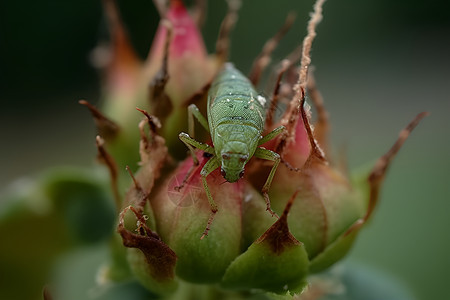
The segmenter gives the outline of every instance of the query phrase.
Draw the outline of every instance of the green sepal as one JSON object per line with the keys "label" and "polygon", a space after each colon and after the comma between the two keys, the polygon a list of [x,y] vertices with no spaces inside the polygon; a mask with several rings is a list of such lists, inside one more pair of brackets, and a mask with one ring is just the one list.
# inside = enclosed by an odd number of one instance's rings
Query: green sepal
{"label": "green sepal", "polygon": [[340,236],[333,242],[327,246],[325,250],[311,260],[309,271],[312,273],[320,272],[326,269],[343,258],[348,252],[350,250],[361,227],[360,220],[358,220],[352,227]]}
{"label": "green sepal", "polygon": [[[310,272],[315,273],[323,271],[344,257],[351,248],[361,228],[365,222],[362,214],[358,220],[357,220],[339,236],[325,248],[323,252],[311,259]],[[367,179],[370,172],[369,168],[366,165],[353,173],[351,178],[354,196],[358,198],[361,206],[363,206],[368,210],[370,189],[369,183]]]}
{"label": "green sepal", "polygon": [[[313,273],[321,272],[343,258],[350,250],[360,230],[367,220],[362,213],[359,219],[358,219],[348,228],[324,249],[324,251],[319,254],[312,259],[311,258],[310,272]],[[369,184],[368,177],[370,173],[370,169],[368,165],[360,168],[352,174],[351,179],[354,195],[359,200],[359,204],[367,210],[369,205],[370,197],[370,190],[371,188]]]}
{"label": "green sepal", "polygon": [[305,279],[308,272],[308,255],[303,244],[294,238],[289,231],[287,224],[287,209],[283,216],[273,225],[256,241],[242,254],[234,260],[227,270],[222,281],[222,286],[226,288],[240,290],[257,289],[280,294],[293,293],[297,293],[302,291],[306,283]]}
{"label": "green sepal", "polygon": [[260,192],[255,189],[251,184],[245,182],[244,196],[245,194],[244,200],[242,203],[242,207],[243,223],[242,227],[243,233],[243,238],[242,253],[269,228],[271,227],[276,220],[276,218],[272,216],[267,212],[266,208],[266,204]]}

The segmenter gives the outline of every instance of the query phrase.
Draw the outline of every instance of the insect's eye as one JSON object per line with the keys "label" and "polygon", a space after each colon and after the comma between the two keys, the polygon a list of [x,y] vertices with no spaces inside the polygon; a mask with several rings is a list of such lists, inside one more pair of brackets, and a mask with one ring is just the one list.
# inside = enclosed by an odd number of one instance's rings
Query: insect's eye
{"label": "insect's eye", "polygon": [[226,173],[224,169],[222,167],[221,170],[221,175],[224,177],[226,177]]}
{"label": "insect's eye", "polygon": [[222,159],[225,160],[229,160],[230,159],[230,155],[226,153],[222,154]]}
{"label": "insect's eye", "polygon": [[239,175],[239,176],[241,179],[244,175],[244,171],[241,171]]}
{"label": "insect's eye", "polygon": [[240,157],[240,161],[242,162],[245,162],[248,158],[248,156],[246,155],[244,155]]}
{"label": "insect's eye", "polygon": [[205,152],[203,152],[203,157],[208,158],[212,157],[213,155],[213,154]]}

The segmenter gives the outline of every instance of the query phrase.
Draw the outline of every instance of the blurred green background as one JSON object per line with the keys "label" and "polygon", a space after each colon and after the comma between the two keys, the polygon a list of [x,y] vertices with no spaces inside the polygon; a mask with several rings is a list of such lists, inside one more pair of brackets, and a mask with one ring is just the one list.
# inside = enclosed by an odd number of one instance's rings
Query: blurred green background
{"label": "blurred green background", "polygon": [[[328,0],[324,7],[324,18],[319,27],[312,54],[317,82],[331,116],[333,145],[346,150],[351,168],[372,162],[387,150],[396,139],[399,131],[421,110],[432,112],[414,132],[391,166],[375,216],[360,236],[348,260],[386,271],[404,283],[420,299],[450,299],[448,284],[450,277],[450,136],[450,1]],[[81,98],[97,104],[100,94],[99,75],[89,62],[89,54],[100,39],[107,37],[100,2],[90,0],[72,1],[41,0],[37,1],[1,1],[0,6],[0,154],[2,165],[0,176],[0,189],[4,190],[14,179],[34,174],[46,167],[60,165],[92,166],[95,157],[94,126],[89,114],[76,102]],[[254,58],[268,37],[272,35],[282,23],[287,13],[292,10],[297,11],[297,19],[292,29],[275,52],[274,61],[280,60],[302,42],[313,1],[280,0],[276,1],[244,0],[238,23],[232,37],[231,59],[242,71],[248,71]],[[159,19],[150,0],[118,1],[134,45],[143,59],[146,55]],[[208,18],[203,30],[208,50],[212,53],[220,22],[227,8],[224,1],[209,1]],[[3,240],[1,247],[9,247]]]}

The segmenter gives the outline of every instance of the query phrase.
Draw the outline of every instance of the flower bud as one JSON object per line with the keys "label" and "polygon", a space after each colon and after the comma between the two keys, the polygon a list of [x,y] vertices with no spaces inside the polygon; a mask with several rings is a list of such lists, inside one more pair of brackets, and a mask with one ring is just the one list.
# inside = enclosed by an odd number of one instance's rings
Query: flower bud
{"label": "flower bud", "polygon": [[[200,171],[208,158],[199,156],[200,165],[193,166],[193,160],[189,157],[173,172],[169,175],[157,194],[151,201],[152,206],[157,217],[157,224],[158,232],[166,243],[177,253],[178,259],[176,270],[178,276],[187,281],[197,283],[219,283],[228,266],[240,254],[242,228],[241,213],[241,205],[243,184],[239,183],[226,183],[217,169],[206,178],[212,196],[218,207],[218,211],[211,225],[211,230],[205,238],[201,239],[211,215],[211,208],[201,181]],[[192,167],[192,174],[180,189],[186,175]]]}
{"label": "flower bud", "polygon": [[[141,116],[136,112],[135,107],[145,107],[146,101],[147,84],[142,81],[142,66],[131,44],[118,10],[115,0],[103,0],[102,4],[110,36],[108,43],[102,43],[93,50],[91,57],[92,63],[102,71],[102,83],[101,112],[88,105],[92,112],[98,128],[98,134],[105,139],[108,149],[115,159],[121,170],[127,165],[133,166],[138,158],[137,154],[138,146],[136,142],[139,137],[136,130],[136,126]],[[88,103],[84,100],[83,104]]]}
{"label": "flower bud", "polygon": [[[185,7],[182,1],[171,1],[170,5],[165,15],[161,21],[154,38],[145,70],[150,82],[158,71],[163,67],[165,51],[166,39],[170,38],[168,50],[168,71],[169,79],[165,89],[172,102],[175,107],[180,107],[191,96],[198,91],[210,80],[213,74],[212,61],[208,58],[203,39],[197,27]],[[172,38],[168,33],[169,29],[172,33]]]}
{"label": "flower bud", "polygon": [[[188,13],[182,1],[171,1],[169,7],[162,19],[156,33],[149,56],[144,69],[144,79],[151,84],[150,101],[152,107],[151,112],[163,121],[165,125],[162,129],[162,134],[172,154],[179,158],[184,156],[185,152],[175,151],[179,147],[178,133],[183,131],[187,122],[187,116],[186,109],[189,104],[190,98],[201,91],[211,80],[215,70],[214,60],[208,57],[202,37],[196,25]],[[206,97],[202,97],[198,106],[202,108],[202,113],[206,112],[203,108],[206,104]]]}

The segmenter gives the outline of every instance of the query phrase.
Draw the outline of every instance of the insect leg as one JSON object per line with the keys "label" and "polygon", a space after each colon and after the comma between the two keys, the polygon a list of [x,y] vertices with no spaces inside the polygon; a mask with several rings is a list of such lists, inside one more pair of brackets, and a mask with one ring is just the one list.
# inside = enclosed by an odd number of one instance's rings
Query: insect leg
{"label": "insect leg", "polygon": [[277,168],[281,160],[280,155],[270,150],[264,148],[258,147],[260,148],[257,148],[254,154],[255,157],[267,160],[274,161],[274,164],[264,185],[262,189],[263,196],[266,202],[267,208],[266,210],[273,216],[277,216],[278,217],[275,212],[271,209],[270,204],[270,200],[268,195],[268,191]]}
{"label": "insect leg", "polygon": [[[285,130],[285,127],[283,126],[279,126],[281,127],[276,128],[260,140],[259,145],[261,145],[268,141],[273,139],[274,138],[284,130]],[[281,161],[289,170],[298,172],[301,170],[298,168],[296,168],[282,158],[281,157]]]}
{"label": "insect leg", "polygon": [[206,177],[213,171],[219,167],[220,167],[220,162],[215,155],[210,160],[208,160],[202,169],[200,174],[202,179],[204,189],[206,193],[211,210],[211,213],[206,226],[205,230],[202,235],[201,238],[202,240],[208,234],[211,225],[218,210],[218,208],[213,198],[212,197],[211,193],[207,184]]}
{"label": "insect leg", "polygon": [[194,117],[196,118],[201,125],[205,128],[207,132],[209,132],[209,128],[208,123],[206,119],[201,113],[197,106],[195,104],[191,104],[188,108],[188,123],[189,135],[194,138]]}
{"label": "insect leg", "polygon": [[193,165],[188,171],[185,177],[182,182],[179,186],[175,186],[174,190],[180,191],[184,186],[193,171],[195,166],[196,166],[200,163],[199,162],[195,153],[194,147],[198,149],[202,150],[207,153],[214,155],[215,154],[214,149],[214,148],[206,144],[199,142],[192,138],[187,134],[183,132],[182,131],[179,135],[179,139],[187,146],[190,152],[193,159],[194,164]]}
{"label": "insect leg", "polygon": [[281,133],[286,128],[283,126],[279,126],[281,127],[278,127],[273,130],[265,136],[259,141],[258,145],[261,145],[271,140]]}
{"label": "insect leg", "polygon": [[215,154],[214,148],[213,147],[206,144],[200,142],[194,139],[187,134],[183,132],[179,133],[179,138],[189,149],[193,158],[195,164],[199,164],[197,157],[196,158],[194,147],[203,151],[210,154]]}

